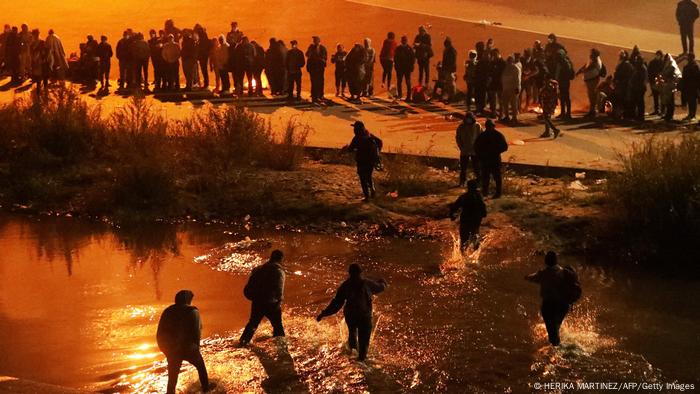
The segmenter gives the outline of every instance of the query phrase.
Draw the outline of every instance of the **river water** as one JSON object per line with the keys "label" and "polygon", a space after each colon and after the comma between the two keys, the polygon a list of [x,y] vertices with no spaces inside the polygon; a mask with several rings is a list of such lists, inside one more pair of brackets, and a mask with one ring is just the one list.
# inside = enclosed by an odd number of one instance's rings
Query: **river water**
{"label": "river water", "polygon": [[[480,253],[465,259],[457,258],[452,244],[402,239],[362,240],[281,230],[234,229],[218,224],[159,225],[127,230],[65,218],[0,217],[0,374],[107,392],[162,392],[166,379],[163,358],[155,344],[155,329],[160,314],[180,289],[192,289],[203,320],[203,351],[216,392],[515,392],[531,392],[544,382],[675,382],[700,383],[700,305],[697,301],[700,285],[697,281],[618,271],[566,260],[579,270],[585,297],[563,324],[563,346],[554,350],[546,344],[544,327],[539,318],[537,287],[524,281],[523,276],[539,268],[542,259],[530,237],[512,226],[489,230]],[[387,279],[390,288],[375,299],[375,331],[368,363],[356,363],[343,346],[345,329],[340,316],[316,323],[314,317],[334,295],[335,288],[344,278],[348,263],[361,263],[368,277]],[[250,269],[264,259],[274,247],[286,253],[287,284],[284,316],[287,341],[272,340],[269,323],[263,322],[250,349],[234,346],[250,310],[241,292]],[[178,387],[188,393],[197,391],[196,373],[186,365]]]}

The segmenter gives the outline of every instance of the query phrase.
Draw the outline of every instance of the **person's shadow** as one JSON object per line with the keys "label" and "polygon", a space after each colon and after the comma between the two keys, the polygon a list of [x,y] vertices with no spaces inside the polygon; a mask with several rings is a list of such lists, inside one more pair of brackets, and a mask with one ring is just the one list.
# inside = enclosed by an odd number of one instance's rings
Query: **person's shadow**
{"label": "person's shadow", "polygon": [[280,338],[267,339],[277,343],[272,344],[271,349],[263,348],[251,343],[249,348],[258,358],[266,372],[268,377],[262,383],[262,387],[266,393],[286,392],[305,393],[309,393],[309,389],[298,374],[294,365],[294,361],[288,350],[287,344]]}

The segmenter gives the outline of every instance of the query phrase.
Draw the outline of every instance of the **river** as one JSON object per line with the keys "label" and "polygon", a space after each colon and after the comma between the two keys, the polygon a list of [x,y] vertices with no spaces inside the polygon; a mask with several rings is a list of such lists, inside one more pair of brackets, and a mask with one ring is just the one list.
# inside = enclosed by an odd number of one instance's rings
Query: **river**
{"label": "river", "polygon": [[[538,316],[538,289],[522,277],[540,267],[542,258],[530,237],[512,226],[489,230],[480,254],[464,260],[457,257],[452,244],[406,239],[360,239],[283,230],[257,230],[254,221],[248,229],[215,224],[153,225],[136,229],[124,229],[67,218],[0,216],[0,374],[105,392],[150,392],[163,390],[166,379],[163,358],[154,342],[158,317],[179,289],[192,289],[203,320],[203,353],[217,392],[436,392],[532,392],[539,382],[676,382],[700,383],[700,305],[697,301],[700,283],[685,278],[661,278],[657,275],[565,260],[579,270],[585,296],[564,323],[561,348],[547,347],[544,327]],[[343,346],[345,329],[340,316],[317,323],[313,318],[328,303],[351,262],[361,263],[368,278],[386,278],[389,288],[375,299],[375,330],[368,363],[354,362]],[[287,341],[272,340],[269,323],[263,322],[250,349],[234,346],[247,318],[250,306],[241,293],[251,267],[261,262],[274,247],[285,251],[287,279],[284,317]],[[188,365],[182,374],[179,389],[196,392],[196,374]]]}

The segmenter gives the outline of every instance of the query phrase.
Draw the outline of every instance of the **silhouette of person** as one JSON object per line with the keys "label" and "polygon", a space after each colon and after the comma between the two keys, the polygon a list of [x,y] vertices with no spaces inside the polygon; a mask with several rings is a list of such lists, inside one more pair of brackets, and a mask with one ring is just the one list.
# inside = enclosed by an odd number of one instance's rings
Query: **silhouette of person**
{"label": "silhouette of person", "polygon": [[549,341],[553,346],[560,346],[559,329],[566,315],[569,311],[569,304],[565,301],[562,293],[562,289],[564,280],[564,269],[558,263],[556,252],[548,251],[545,257],[545,268],[535,273],[528,275],[525,279],[529,281],[540,285],[540,295],[542,299],[541,312],[547,330]]}
{"label": "silhouette of person", "polygon": [[496,130],[495,124],[491,119],[487,119],[485,126],[485,131],[479,134],[474,143],[474,150],[479,160],[481,171],[482,192],[485,196],[488,195],[489,189],[490,178],[493,177],[496,185],[496,191],[492,198],[500,198],[502,190],[501,154],[508,150],[508,144],[503,134]]}
{"label": "silhouette of person", "polygon": [[482,219],[487,215],[485,204],[481,195],[478,190],[478,181],[474,179],[467,181],[467,192],[461,195],[454,203],[450,204],[450,218],[455,221],[457,211],[461,210],[460,225],[460,251],[466,250],[469,242],[472,241],[476,250],[479,246],[478,234]]}
{"label": "silhouette of person", "polygon": [[381,151],[383,143],[381,139],[370,133],[366,128],[363,122],[357,121],[352,124],[354,132],[354,136],[350,143],[343,148],[343,149],[355,152],[355,158],[357,167],[357,171],[364,197],[363,201],[368,202],[370,199],[375,197],[376,192],[372,176],[375,168],[380,162],[379,152]]}
{"label": "silhouette of person", "polygon": [[245,346],[249,344],[258,326],[264,317],[269,320],[273,328],[273,337],[285,337],[282,319],[281,306],[283,299],[285,276],[282,265],[284,255],[281,250],[276,250],[271,253],[269,261],[254,269],[244,289],[244,296],[252,302],[250,318],[239,340],[240,346]]}
{"label": "silhouette of person", "polygon": [[348,344],[350,348],[358,351],[358,361],[365,361],[372,331],[372,296],[385,290],[387,283],[383,278],[377,281],[363,278],[361,267],[357,264],[351,264],[349,268],[349,278],[343,282],[337,291],[335,296],[328,306],[315,319],[320,322],[324,317],[333,315],[344,307],[344,314],[349,333]]}
{"label": "silhouette of person", "polygon": [[189,290],[180,290],[175,297],[175,303],[164,310],[159,321],[156,337],[159,348],[165,354],[168,364],[168,373],[167,394],[175,393],[181,366],[183,361],[187,361],[197,369],[202,390],[206,392],[209,388],[208,375],[204,361],[200,352],[201,322],[198,309],[191,305],[194,294]]}

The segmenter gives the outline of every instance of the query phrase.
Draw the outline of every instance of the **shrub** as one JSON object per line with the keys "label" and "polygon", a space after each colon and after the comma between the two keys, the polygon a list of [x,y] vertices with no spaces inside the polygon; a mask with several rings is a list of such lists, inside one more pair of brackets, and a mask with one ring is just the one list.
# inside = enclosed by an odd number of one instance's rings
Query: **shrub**
{"label": "shrub", "polygon": [[269,151],[264,158],[261,158],[263,165],[272,169],[279,170],[291,170],[298,169],[303,160],[305,152],[304,151],[308,136],[311,130],[309,126],[300,124],[296,118],[292,118],[288,122],[280,141],[271,141],[269,144]]}
{"label": "shrub", "polygon": [[630,154],[620,158],[623,170],[608,181],[607,194],[614,204],[611,211],[629,233],[640,237],[651,245],[665,250],[687,250],[691,248],[697,253],[700,249],[696,241],[700,235],[700,160],[700,139],[694,136],[685,136],[679,143],[663,139],[650,139],[640,144],[634,145]]}

